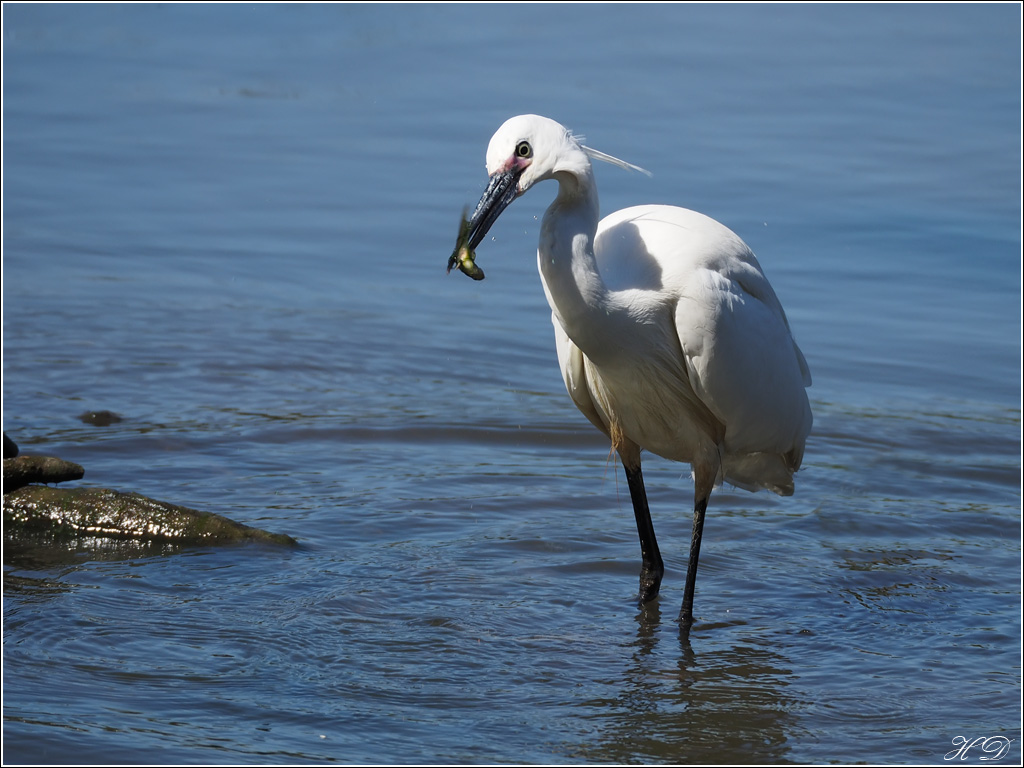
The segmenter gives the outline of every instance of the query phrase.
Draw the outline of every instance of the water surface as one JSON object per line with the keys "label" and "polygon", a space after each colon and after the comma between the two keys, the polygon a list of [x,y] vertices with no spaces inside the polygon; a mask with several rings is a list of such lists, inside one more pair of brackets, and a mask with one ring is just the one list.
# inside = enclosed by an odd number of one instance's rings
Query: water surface
{"label": "water surface", "polygon": [[[4,542],[4,761],[25,763],[194,762],[861,762],[942,763],[958,737],[1013,739],[1005,763],[1021,758],[1020,595],[1020,10],[1013,5],[925,6],[412,6],[4,5],[3,426],[26,453],[53,454],[86,466],[84,484],[131,490],[296,536],[300,549],[131,547],[96,540],[60,550]],[[565,397],[534,257],[540,217],[554,190],[542,185],[507,210],[478,254],[485,282],[444,274],[460,211],[483,191],[485,143],[503,119],[523,111],[550,115],[586,136],[591,145],[654,171],[654,178],[598,167],[603,210],[654,201],[699,209],[733,228],[758,252],[812,368],[815,423],[793,498],[717,490],[706,526],[693,632],[683,643],[674,620],[681,598],[692,495],[688,468],[648,457],[644,474],[668,571],[659,603],[639,612],[633,601],[640,559],[627,488],[606,444]],[[106,408],[124,420],[99,428],[79,416]]]}

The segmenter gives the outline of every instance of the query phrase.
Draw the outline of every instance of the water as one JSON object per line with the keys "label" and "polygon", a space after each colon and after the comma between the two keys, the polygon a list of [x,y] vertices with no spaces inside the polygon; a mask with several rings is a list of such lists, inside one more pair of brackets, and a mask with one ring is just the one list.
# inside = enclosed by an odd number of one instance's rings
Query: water
{"label": "water", "polygon": [[[4,762],[189,762],[834,762],[942,763],[961,738],[1011,738],[1006,764],[1021,759],[1020,11],[1015,5],[923,6],[4,6],[3,428],[27,451],[83,463],[87,484],[131,490],[296,536],[300,549],[127,547],[94,540],[63,552],[5,543],[4,636]],[[524,111],[550,115],[588,136],[589,144],[655,171],[654,178],[598,167],[603,209],[668,201],[705,211],[734,229],[758,252],[812,368],[815,426],[793,498],[719,489],[707,519],[693,634],[682,643],[674,620],[681,598],[692,493],[687,468],[649,457],[644,473],[668,571],[659,604],[639,613],[633,602],[640,559],[626,487],[604,441],[573,408],[562,387],[534,258],[539,218],[553,191],[544,185],[508,209],[479,254],[486,282],[443,273],[461,209],[483,191],[485,143],[504,118]],[[100,428],[78,418],[102,408],[124,419]]]}

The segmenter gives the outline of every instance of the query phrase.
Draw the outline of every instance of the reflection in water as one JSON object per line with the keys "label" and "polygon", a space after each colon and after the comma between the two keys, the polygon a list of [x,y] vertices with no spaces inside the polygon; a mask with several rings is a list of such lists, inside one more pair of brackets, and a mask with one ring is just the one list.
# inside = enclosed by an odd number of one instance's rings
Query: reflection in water
{"label": "reflection in water", "polygon": [[75,590],[73,574],[93,561],[131,561],[166,556],[181,552],[186,548],[172,543],[134,540],[118,540],[101,537],[80,537],[70,540],[45,536],[4,537],[3,562],[4,567],[3,588],[5,598],[10,597],[36,604],[41,600],[56,597]]}
{"label": "reflection in water", "polygon": [[571,756],[588,761],[689,763],[693,762],[770,763],[785,760],[789,749],[787,732],[795,727],[795,702],[786,692],[790,673],[783,655],[747,641],[704,652],[695,649],[693,643],[701,644],[703,634],[716,629],[696,624],[691,639],[674,620],[663,624],[657,604],[643,608],[637,615],[637,632],[630,663],[623,672],[619,696],[588,700],[585,705],[594,711],[589,717],[597,723],[598,736]]}
{"label": "reflection in water", "polygon": [[636,617],[637,625],[637,634],[636,649],[638,654],[645,655],[653,653],[657,645],[657,630],[661,622],[660,600],[655,600],[640,606]]}
{"label": "reflection in water", "polygon": [[[23,536],[5,539],[3,550],[4,568],[33,572],[72,568],[93,561],[114,561],[163,556],[182,551],[184,547],[172,543],[82,536],[70,540],[45,536]],[[32,578],[31,574],[21,573],[21,577]]]}

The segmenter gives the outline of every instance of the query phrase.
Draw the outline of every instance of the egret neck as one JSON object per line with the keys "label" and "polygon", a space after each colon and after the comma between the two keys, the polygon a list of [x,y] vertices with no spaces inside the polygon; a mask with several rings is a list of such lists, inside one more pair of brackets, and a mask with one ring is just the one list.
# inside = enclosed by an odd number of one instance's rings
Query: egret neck
{"label": "egret neck", "polygon": [[608,290],[600,275],[594,252],[594,241],[599,219],[599,200],[588,161],[585,172],[559,171],[554,176],[559,185],[558,195],[548,208],[542,220],[538,249],[538,266],[549,305],[565,332],[584,353],[593,360],[601,360],[615,343],[617,319],[609,301]]}

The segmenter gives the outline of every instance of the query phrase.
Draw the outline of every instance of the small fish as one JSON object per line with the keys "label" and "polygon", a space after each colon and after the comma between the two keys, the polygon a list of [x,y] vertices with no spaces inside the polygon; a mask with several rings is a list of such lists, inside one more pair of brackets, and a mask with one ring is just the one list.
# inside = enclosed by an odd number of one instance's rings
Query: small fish
{"label": "small fish", "polygon": [[475,253],[469,246],[470,221],[467,217],[468,207],[463,209],[456,245],[448,261],[447,270],[449,274],[453,267],[457,266],[460,271],[475,280],[483,280],[485,276],[483,270],[475,264]]}

